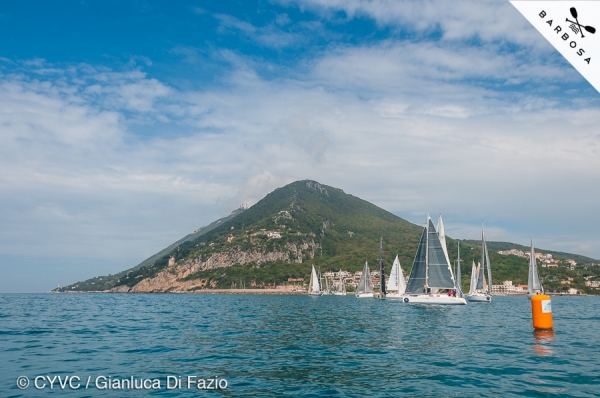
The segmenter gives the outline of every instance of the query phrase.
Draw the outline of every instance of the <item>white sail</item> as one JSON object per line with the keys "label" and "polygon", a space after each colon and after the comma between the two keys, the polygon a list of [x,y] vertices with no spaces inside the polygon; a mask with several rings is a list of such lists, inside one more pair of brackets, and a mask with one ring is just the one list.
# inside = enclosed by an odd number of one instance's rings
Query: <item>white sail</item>
{"label": "white sail", "polygon": [[437,231],[438,235],[441,245],[443,251],[446,258],[447,264],[451,264],[450,262],[446,244],[445,233],[443,221],[442,219],[442,215],[440,213],[438,220],[438,226]]}
{"label": "white sail", "polygon": [[528,290],[527,292],[530,296],[537,293],[543,291],[539,279],[535,254],[534,247],[531,240],[531,247],[529,268],[528,281]]}
{"label": "white sail", "polygon": [[342,272],[340,268],[339,275],[339,283],[337,291],[340,293],[343,292],[344,284],[343,285]]}
{"label": "white sail", "polygon": [[398,280],[399,262],[398,257],[397,255],[395,259],[389,274],[389,277],[386,286],[386,290],[389,291],[398,291]]}
{"label": "white sail", "polygon": [[472,267],[471,277],[469,295],[471,295],[475,293],[477,288],[478,272],[478,270],[473,260]]}
{"label": "white sail", "polygon": [[485,256],[486,266],[487,264],[488,278],[487,292],[490,296],[491,294],[492,278],[491,267],[488,249],[487,244],[485,237],[483,225],[482,226],[482,251],[484,252]]}

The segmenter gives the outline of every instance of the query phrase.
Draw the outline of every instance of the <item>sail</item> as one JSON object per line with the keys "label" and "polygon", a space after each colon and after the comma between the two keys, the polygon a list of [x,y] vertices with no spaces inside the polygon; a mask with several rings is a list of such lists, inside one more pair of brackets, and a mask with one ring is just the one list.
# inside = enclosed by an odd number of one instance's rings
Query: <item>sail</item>
{"label": "sail", "polygon": [[365,292],[367,293],[371,293],[374,291],[372,282],[372,278],[368,266],[367,262],[365,262],[365,268],[363,274],[364,275],[366,275],[365,280],[366,280],[365,287]]}
{"label": "sail", "polygon": [[342,272],[340,268],[339,275],[339,283],[337,291],[341,293],[342,291],[343,293],[343,287]]}
{"label": "sail", "polygon": [[427,244],[427,228],[424,228],[410,274],[407,287],[406,288],[406,292],[415,294],[424,293],[424,286],[427,280],[427,266],[426,262]]}
{"label": "sail", "polygon": [[427,287],[434,289],[454,289],[454,280],[447,256],[441,243],[432,221],[429,217],[428,221],[429,229],[428,227],[427,256]]}
{"label": "sail", "polygon": [[484,267],[481,266],[481,263],[478,263],[477,268],[477,281],[476,290],[483,290],[484,288],[485,282],[484,271]]}
{"label": "sail", "polygon": [[442,218],[442,216],[440,213],[438,221],[438,226],[437,231],[440,242],[448,264],[450,264],[450,262],[446,244],[445,233],[444,226]]}
{"label": "sail", "polygon": [[395,259],[389,274],[389,277],[387,283],[386,289],[389,291],[398,291],[398,274],[399,262],[398,257],[397,255]]}
{"label": "sail", "polygon": [[536,293],[537,291],[541,291],[541,285],[539,281],[537,266],[534,248],[532,241],[531,243],[530,266],[529,266],[528,289],[528,293]]}
{"label": "sail", "polygon": [[475,293],[477,288],[477,277],[478,273],[477,272],[477,268],[475,265],[474,261],[473,260],[472,267],[471,277],[470,286],[469,295],[471,295]]}
{"label": "sail", "polygon": [[370,273],[367,262],[365,262],[365,264],[362,275],[357,288],[357,293],[372,293],[373,291],[373,287]]}
{"label": "sail", "polygon": [[492,278],[491,267],[488,249],[487,244],[484,233],[483,226],[482,227],[482,241],[483,249],[485,253],[485,256],[488,274],[488,287],[487,291],[491,296],[492,290]]}
{"label": "sail", "polygon": [[320,290],[320,285],[319,280],[313,264],[312,268],[311,277],[309,284],[309,290],[308,288],[309,293],[318,293],[322,290]]}
{"label": "sail", "polygon": [[398,256],[396,256],[396,260],[398,264],[398,270],[397,277],[398,283],[397,281],[398,287],[398,293],[400,294],[404,294],[406,290],[406,284],[401,266],[399,261]]}

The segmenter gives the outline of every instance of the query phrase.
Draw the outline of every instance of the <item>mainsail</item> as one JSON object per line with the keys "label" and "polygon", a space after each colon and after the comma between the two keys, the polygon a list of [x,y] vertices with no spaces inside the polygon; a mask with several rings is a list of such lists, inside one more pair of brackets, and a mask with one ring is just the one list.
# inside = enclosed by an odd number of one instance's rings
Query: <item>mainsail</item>
{"label": "mainsail", "polygon": [[340,268],[339,275],[339,282],[337,292],[342,293],[343,291],[344,283],[343,285],[342,272]]}
{"label": "mainsail", "polygon": [[[428,216],[427,221],[427,225],[423,232],[414,261],[406,291],[409,293],[425,293],[424,288],[437,289],[451,289],[455,288],[454,279],[445,249],[445,244],[443,245],[430,217]],[[440,216],[440,226],[443,227],[443,223]]]}
{"label": "mainsail", "polygon": [[427,248],[427,287],[434,289],[452,289],[455,287],[454,280],[444,245],[442,246],[438,235],[431,219],[427,220],[429,225]]}
{"label": "mainsail", "polygon": [[368,269],[368,264],[366,261],[365,264],[362,275],[357,288],[357,293],[371,293],[373,292],[373,288],[372,281],[369,268]]}
{"label": "mainsail", "polygon": [[411,270],[407,287],[405,292],[416,294],[421,293],[425,293],[424,288],[427,282],[427,258],[426,260],[427,252],[427,228],[424,228],[419,244],[417,252]]}

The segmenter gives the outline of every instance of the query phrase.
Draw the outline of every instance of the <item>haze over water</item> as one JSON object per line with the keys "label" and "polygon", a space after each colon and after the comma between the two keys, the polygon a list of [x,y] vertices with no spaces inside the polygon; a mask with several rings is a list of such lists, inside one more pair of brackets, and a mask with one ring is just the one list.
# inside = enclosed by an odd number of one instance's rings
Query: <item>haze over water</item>
{"label": "haze over water", "polygon": [[[596,344],[600,312],[597,297],[553,297],[554,336],[535,336],[531,324],[529,301],[524,297],[494,297],[494,303],[453,307],[414,306],[391,300],[357,299],[353,297],[317,297],[276,295],[140,295],[94,294],[60,295],[36,294],[0,294],[0,395],[19,397],[56,395],[79,396],[196,396],[202,394],[233,396],[563,396],[597,396],[600,379],[600,345]],[[76,375],[82,378],[104,376],[113,378],[159,378],[163,383],[167,375],[226,378],[229,388],[216,392],[181,389],[135,390],[38,391],[32,385],[37,375]],[[19,390],[14,383],[18,376],[27,376],[32,383],[26,390]]]}

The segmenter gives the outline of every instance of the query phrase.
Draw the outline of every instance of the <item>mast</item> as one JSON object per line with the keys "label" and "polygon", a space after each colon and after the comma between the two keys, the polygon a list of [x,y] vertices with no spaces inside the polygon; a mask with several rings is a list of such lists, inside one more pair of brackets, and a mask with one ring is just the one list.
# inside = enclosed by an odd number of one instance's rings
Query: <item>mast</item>
{"label": "mast", "polygon": [[459,294],[462,295],[462,286],[461,277],[460,258],[460,243],[461,242],[457,241],[458,245],[458,251],[457,268],[457,272],[456,276],[457,280],[457,287],[459,291]]}
{"label": "mast", "polygon": [[382,254],[382,238],[380,238],[380,292],[385,295],[386,294],[385,281],[384,266]]}
{"label": "mast", "polygon": [[321,292],[323,291],[322,287],[321,276],[320,266],[319,265],[318,278],[318,283],[319,291]]}
{"label": "mast", "polygon": [[428,293],[429,283],[428,276],[429,270],[428,272],[429,264],[428,258],[429,246],[429,228],[430,218],[428,213],[426,224],[426,241],[425,262],[425,279],[426,283],[425,284],[425,288],[426,288],[424,293],[426,294]]}

